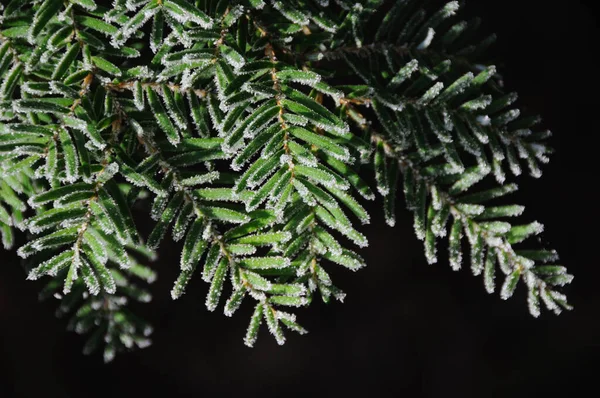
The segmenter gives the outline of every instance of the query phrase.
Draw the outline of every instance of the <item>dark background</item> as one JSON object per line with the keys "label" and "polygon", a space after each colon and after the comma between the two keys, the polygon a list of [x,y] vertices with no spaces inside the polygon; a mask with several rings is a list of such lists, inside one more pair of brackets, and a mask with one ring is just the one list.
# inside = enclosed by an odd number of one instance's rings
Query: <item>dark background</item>
{"label": "dark background", "polygon": [[519,288],[514,298],[504,303],[497,295],[486,295],[481,278],[472,276],[468,270],[452,273],[445,258],[432,267],[426,264],[421,243],[414,238],[410,213],[401,211],[396,229],[387,228],[379,217],[362,231],[370,238],[371,246],[362,252],[369,266],[357,273],[336,272],[336,284],[349,293],[345,303],[326,306],[316,301],[310,309],[298,311],[300,320],[311,332],[305,336],[287,333],[288,343],[280,348],[263,328],[254,350],[242,344],[251,308],[245,305],[233,318],[205,311],[204,298],[208,286],[196,278],[183,298],[173,303],[168,295],[177,271],[178,250],[164,246],[157,267],[161,278],[153,285],[154,301],[141,312],[155,327],[153,347],[117,357],[113,364],[103,365],[99,355],[81,356],[83,337],[65,331],[65,320],[54,319],[55,302],[38,303],[37,294],[43,282],[27,282],[15,254],[1,252],[0,279],[0,397],[197,396],[201,393],[219,396],[346,396],[350,395],[430,397],[457,396],[469,397],[582,396],[588,387],[597,392],[595,377],[600,369],[600,266],[597,262],[598,210],[597,162],[598,78],[594,57],[597,49],[598,14],[579,0],[473,1],[467,5],[468,13],[483,16],[486,30],[500,34],[493,51],[509,90],[519,91],[521,108],[544,115],[545,126],[555,133],[552,143],[556,152],[542,179],[521,178],[518,200],[529,207],[525,214],[546,224],[542,242],[549,242],[561,255],[561,260],[577,278],[566,290],[575,310],[557,317],[546,312],[537,320],[529,316],[523,287]]}

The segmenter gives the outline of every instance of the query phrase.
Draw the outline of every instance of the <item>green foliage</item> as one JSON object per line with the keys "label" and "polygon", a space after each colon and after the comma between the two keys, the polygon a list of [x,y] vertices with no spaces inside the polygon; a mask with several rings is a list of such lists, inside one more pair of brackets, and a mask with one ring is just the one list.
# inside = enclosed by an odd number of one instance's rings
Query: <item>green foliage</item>
{"label": "green foliage", "polygon": [[[476,39],[476,26],[460,20],[456,0],[437,10],[416,0],[306,1],[116,0],[108,7],[95,0],[13,0],[0,7],[0,229],[5,249],[13,248],[16,230],[26,234],[28,242],[17,249],[29,266],[29,279],[50,278],[41,295],[61,298],[59,314],[73,313],[70,327],[79,333],[92,332],[85,353],[104,344],[104,360],[111,360],[117,351],[148,345],[151,328],[127,309],[129,300],[150,301],[149,292],[134,283],[151,283],[156,275],[146,264],[165,238],[181,242],[180,274],[170,295],[180,299],[193,278],[208,283],[206,306],[211,312],[221,307],[228,317],[247,301],[255,308],[244,342],[252,347],[263,322],[280,345],[285,341],[284,329],[305,333],[288,308],[308,306],[314,298],[343,300],[345,294],[334,285],[327,270],[340,266],[355,271],[366,265],[356,250],[368,243],[356,226],[371,219],[361,203],[382,196],[385,220],[393,227],[398,194],[402,192],[429,264],[438,261],[437,241],[448,236],[449,265],[456,271],[467,261],[474,275],[483,275],[485,290],[494,292],[498,281],[501,298],[508,299],[520,284],[527,290],[531,315],[540,315],[540,300],[553,312],[571,308],[557,288],[572,281],[554,251],[521,244],[542,231],[542,224],[519,219],[525,208],[500,200],[517,189],[506,174],[520,175],[525,164],[531,176],[539,177],[551,151],[544,142],[550,133],[538,130],[536,117],[522,116],[513,105],[517,95],[503,93],[496,69],[482,58],[494,38]],[[135,225],[146,210],[156,224],[147,237]]]}

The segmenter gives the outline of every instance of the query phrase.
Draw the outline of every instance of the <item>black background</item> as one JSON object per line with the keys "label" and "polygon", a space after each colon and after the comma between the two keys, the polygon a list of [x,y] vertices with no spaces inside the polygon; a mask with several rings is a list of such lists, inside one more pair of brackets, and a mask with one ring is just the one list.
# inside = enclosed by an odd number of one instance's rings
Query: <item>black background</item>
{"label": "black background", "polygon": [[324,305],[316,301],[309,310],[298,311],[301,323],[311,331],[306,337],[288,333],[288,342],[280,348],[263,328],[254,349],[246,348],[242,342],[251,308],[245,305],[233,319],[205,311],[204,302],[207,286],[197,278],[182,299],[173,303],[168,294],[178,269],[178,248],[166,244],[156,265],[161,277],[153,286],[154,302],[139,311],[155,325],[154,345],[145,350],[118,356],[113,364],[103,365],[99,355],[81,356],[82,337],[65,331],[65,320],[54,319],[55,302],[38,303],[37,294],[43,282],[27,282],[14,253],[0,252],[0,397],[201,396],[326,396],[350,395],[431,397],[452,396],[472,397],[581,396],[588,387],[597,392],[595,378],[600,368],[600,267],[598,263],[598,182],[597,175],[598,75],[596,62],[598,15],[582,2],[573,0],[471,1],[467,6],[468,13],[484,17],[486,31],[499,33],[499,40],[492,50],[509,89],[519,91],[521,109],[544,115],[544,126],[552,130],[555,154],[542,179],[521,178],[518,200],[529,207],[525,216],[542,221],[547,226],[542,241],[557,249],[563,262],[576,277],[567,292],[575,310],[557,317],[546,312],[537,320],[529,316],[522,286],[511,301],[503,302],[497,295],[486,295],[481,279],[466,271],[452,273],[445,258],[431,267],[425,262],[421,243],[414,238],[410,213],[401,210],[396,228],[387,228],[380,217],[363,229],[372,244],[362,252],[369,266],[357,273],[335,272],[336,283],[349,294],[344,304]]}

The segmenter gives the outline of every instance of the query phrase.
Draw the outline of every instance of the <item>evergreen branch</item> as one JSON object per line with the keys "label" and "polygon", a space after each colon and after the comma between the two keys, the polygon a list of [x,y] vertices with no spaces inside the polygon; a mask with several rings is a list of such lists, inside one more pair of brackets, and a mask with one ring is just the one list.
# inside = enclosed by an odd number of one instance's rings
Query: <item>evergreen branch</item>
{"label": "evergreen branch", "polygon": [[[347,103],[372,107],[381,126],[400,145],[409,148],[415,146],[422,152],[426,152],[432,140],[443,145],[448,159],[458,169],[464,169],[465,158],[458,158],[457,147],[481,161],[484,144],[491,151],[494,171],[499,182],[505,179],[500,164],[505,159],[509,162],[510,170],[517,176],[522,173],[518,158],[525,160],[529,167],[531,175],[537,178],[541,176],[540,162],[547,163],[550,150],[543,142],[549,136],[549,132],[534,133],[532,129],[539,123],[539,118],[520,116],[519,110],[509,108],[516,99],[516,94],[496,95],[487,94],[490,79],[495,73],[495,67],[489,67],[476,75],[453,70],[449,61],[442,62],[430,69],[423,65],[421,73],[416,73],[418,63],[415,59],[405,64],[397,70],[392,68],[389,78],[382,82],[375,80],[378,75],[346,57],[346,61],[365,82],[368,89],[365,95],[360,93],[364,88],[358,85],[358,91],[353,87],[358,96],[351,92],[344,97],[342,105]],[[445,82],[439,81],[441,75],[446,77]],[[415,135],[410,132],[417,129]]]}
{"label": "evergreen branch", "polygon": [[[345,297],[326,271],[329,262],[355,271],[365,266],[364,260],[346,245],[367,246],[367,240],[353,225],[371,220],[357,197],[372,200],[376,196],[356,170],[363,165],[373,169],[375,189],[382,195],[386,223],[394,226],[397,186],[402,175],[407,206],[414,212],[417,237],[424,241],[427,262],[436,262],[436,239],[449,235],[449,261],[454,270],[461,267],[463,234],[470,243],[472,273],[483,274],[487,291],[493,291],[496,262],[506,276],[500,297],[509,298],[521,279],[526,283],[531,314],[538,316],[540,299],[554,312],[571,308],[557,288],[573,279],[561,265],[543,265],[558,258],[552,250],[521,250],[517,244],[542,230],[540,224],[513,225],[500,219],[521,216],[522,205],[487,205],[487,201],[515,191],[516,184],[504,184],[506,168],[518,177],[524,160],[534,178],[541,175],[539,163],[546,163],[551,152],[544,142],[550,133],[535,131],[539,118],[525,117],[512,105],[517,98],[498,87],[495,67],[483,67],[477,62],[494,38],[475,40],[471,36],[479,24],[456,20],[459,2],[451,1],[436,12],[416,0],[321,1],[240,0],[235,2],[176,0],[117,1],[105,7],[92,0],[14,1],[0,7],[0,228],[5,248],[13,246],[15,228],[31,232],[32,240],[17,251],[30,265],[29,279],[53,276],[43,293],[47,297],[63,286],[60,315],[76,309],[68,327],[80,333],[96,328],[84,351],[104,343],[104,359],[111,360],[116,352],[148,345],[149,326],[126,309],[127,298],[147,302],[151,295],[134,284],[135,277],[151,283],[155,273],[135,261],[133,251],[151,260],[170,227],[173,241],[183,240],[179,276],[171,292],[173,298],[181,297],[200,263],[202,279],[210,284],[205,305],[211,311],[217,308],[228,276],[233,290],[223,309],[230,317],[248,295],[254,299],[254,310],[244,341],[252,347],[263,320],[280,345],[286,340],[281,325],[300,333],[306,332],[283,307],[308,307],[317,291],[325,302]],[[150,215],[157,223],[143,244],[130,206],[150,196]],[[501,186],[478,192],[473,187],[492,173]]]}
{"label": "evergreen branch", "polygon": [[[30,190],[28,203],[38,213],[24,224],[37,237],[17,250],[22,257],[34,256],[34,261],[40,261],[47,251],[71,246],[39,263],[29,273],[28,279],[36,279],[44,275],[57,276],[51,284],[54,288],[66,276],[63,291],[72,305],[85,289],[90,298],[101,295],[103,301],[114,300],[124,306],[124,296],[138,296],[148,302],[150,296],[131,285],[121,276],[116,283],[117,271],[105,267],[108,259],[124,267],[133,265],[131,259],[121,245],[131,241],[132,231],[123,229],[130,227],[114,197],[119,191],[111,180],[118,166],[109,160],[116,144],[119,127],[118,119],[113,122],[113,134],[107,144],[100,135],[84,101],[94,81],[95,74],[85,65],[75,73],[76,78],[64,77],[68,69],[76,64],[81,47],[84,58],[99,59],[85,53],[87,45],[77,26],[73,8],[69,13],[72,32],[62,40],[68,51],[57,59],[56,69],[50,73],[53,81],[48,85],[33,81],[21,92],[22,98],[13,103],[9,120],[17,118],[15,123],[2,127],[23,136],[4,149],[24,147],[32,143],[43,144],[43,148],[33,161],[22,162],[23,172],[28,173],[29,167],[34,170],[32,182],[44,176],[48,181],[51,189]],[[109,324],[108,330],[100,325],[96,337],[105,332],[105,360],[111,360],[116,350],[131,348],[131,344],[120,343],[117,339],[135,338],[136,329],[132,323],[128,330],[116,330],[114,317],[123,317],[123,312],[110,312],[100,317]],[[54,102],[50,99],[29,99],[29,96],[46,96],[58,93],[66,96],[64,102]],[[30,54],[22,76],[32,76],[37,67],[30,62],[34,56]],[[107,234],[106,229],[116,227],[119,241]],[[90,159],[100,159],[99,169],[92,171]],[[4,86],[18,78],[9,74],[4,81]],[[121,298],[113,297],[118,285],[122,287]],[[88,321],[96,309],[87,309],[85,317]],[[89,137],[92,145],[86,148],[83,132]],[[46,209],[44,204],[53,202],[54,208]],[[138,266],[138,272],[148,273],[144,267]],[[72,83],[82,82],[77,90]],[[38,159],[46,159],[42,168]],[[63,306],[61,312],[65,312],[71,306]],[[83,318],[79,311],[74,319]],[[77,293],[69,294],[77,286]],[[60,186],[63,182],[75,184]],[[62,81],[74,80],[67,85]],[[45,50],[45,44],[38,49]]]}
{"label": "evergreen branch", "polygon": [[[408,208],[415,212],[415,228],[419,239],[424,240],[428,263],[437,263],[435,240],[446,235],[445,227],[449,214],[454,218],[454,224],[451,228],[449,254],[451,266],[455,271],[461,268],[461,242],[463,228],[471,245],[471,270],[476,275],[484,273],[485,286],[488,293],[494,293],[495,264],[497,261],[506,277],[501,290],[501,298],[506,300],[512,296],[519,280],[523,280],[528,288],[528,301],[530,313],[536,317],[540,315],[539,306],[540,297],[548,309],[560,314],[562,308],[569,310],[573,308],[567,303],[565,296],[553,288],[570,283],[573,277],[567,273],[564,267],[544,264],[558,259],[556,252],[543,250],[529,251],[515,249],[513,245],[541,232],[544,228],[537,222],[525,225],[512,226],[508,223],[493,220],[499,217],[507,217],[520,215],[524,208],[516,205],[487,207],[480,204],[510,192],[516,188],[497,188],[465,196],[450,194],[465,178],[457,180],[448,191],[443,190],[436,178],[424,172],[423,168],[412,159],[395,150],[393,145],[374,132],[372,138],[375,144],[382,143],[386,155],[397,161],[397,165],[404,176],[404,191]],[[431,199],[429,205],[425,204],[428,195]]]}

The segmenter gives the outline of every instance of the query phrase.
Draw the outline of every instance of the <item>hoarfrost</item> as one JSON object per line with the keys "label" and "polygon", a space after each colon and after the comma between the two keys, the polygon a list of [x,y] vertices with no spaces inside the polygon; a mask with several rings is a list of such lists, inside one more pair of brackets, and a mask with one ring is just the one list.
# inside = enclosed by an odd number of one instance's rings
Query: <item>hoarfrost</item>
{"label": "hoarfrost", "polygon": [[428,48],[431,44],[435,36],[436,31],[432,28],[428,28],[428,31],[426,36],[424,40],[417,46],[417,50],[424,50]]}
{"label": "hoarfrost", "polygon": [[477,116],[476,119],[479,124],[483,126],[490,126],[491,124],[491,120],[489,116],[487,115],[479,115],[481,116]]}

